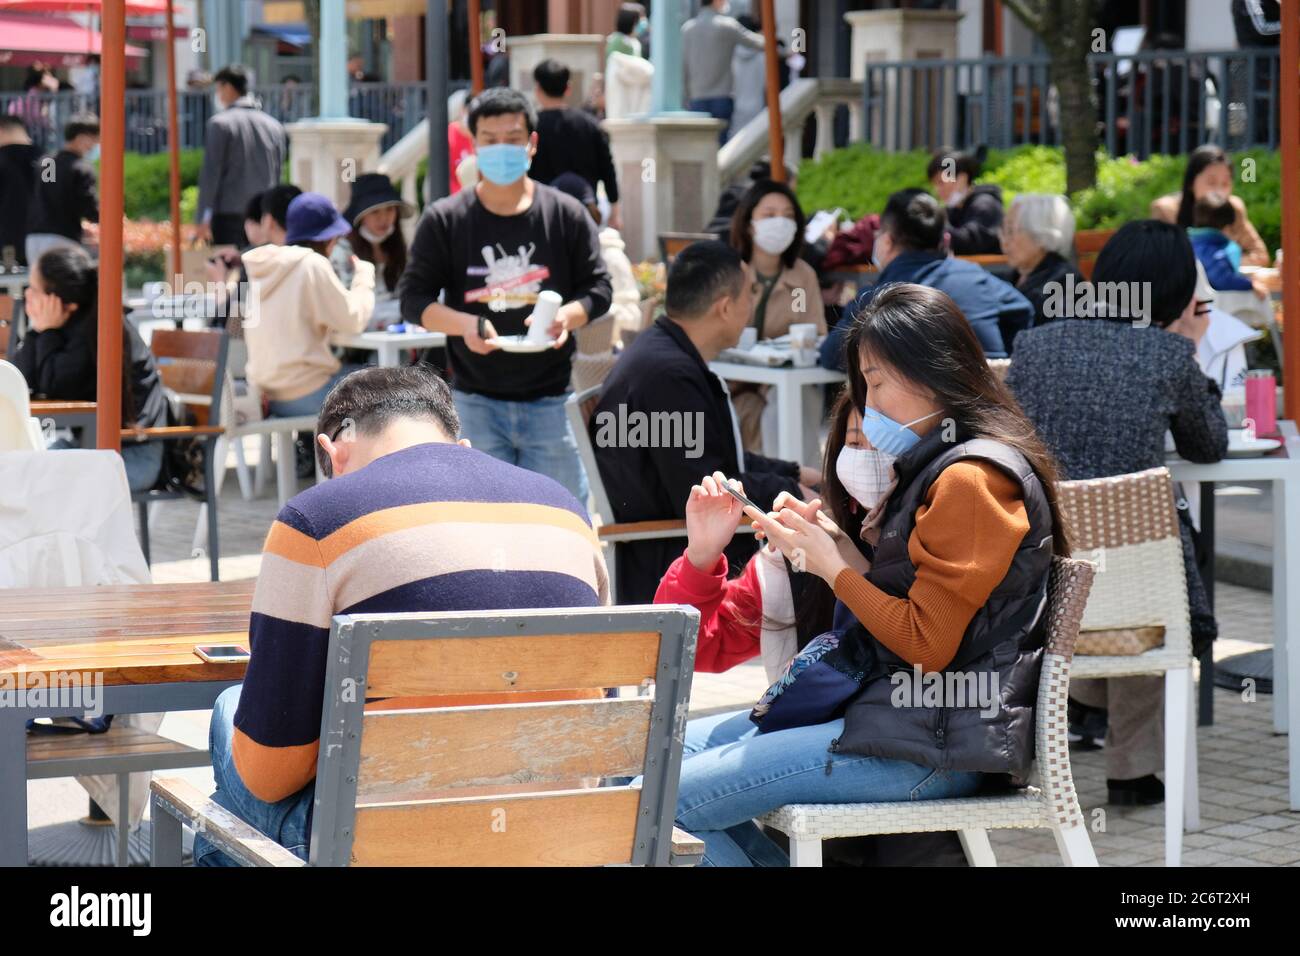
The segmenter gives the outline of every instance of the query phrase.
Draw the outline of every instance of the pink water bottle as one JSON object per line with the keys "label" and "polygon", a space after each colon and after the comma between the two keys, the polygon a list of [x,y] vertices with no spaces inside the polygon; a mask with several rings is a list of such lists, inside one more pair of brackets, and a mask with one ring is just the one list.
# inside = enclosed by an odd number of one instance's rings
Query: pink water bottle
{"label": "pink water bottle", "polygon": [[1276,409],[1276,380],[1272,371],[1260,369],[1248,371],[1245,380],[1246,404],[1246,417],[1249,423],[1253,423],[1254,436],[1265,436],[1277,434]]}

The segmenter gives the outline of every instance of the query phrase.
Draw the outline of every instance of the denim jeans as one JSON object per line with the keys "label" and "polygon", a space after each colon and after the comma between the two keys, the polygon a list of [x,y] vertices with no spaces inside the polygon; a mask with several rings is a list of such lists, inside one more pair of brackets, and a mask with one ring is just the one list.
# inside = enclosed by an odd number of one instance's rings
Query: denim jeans
{"label": "denim jeans", "polygon": [[330,390],[343,378],[365,366],[345,364],[319,389],[299,398],[286,401],[269,401],[270,417],[285,418],[317,414]]}
{"label": "denim jeans", "polygon": [[730,135],[730,129],[734,108],[734,99],[728,95],[723,97],[710,97],[691,99],[687,107],[690,111],[707,113],[714,118],[724,121],[724,126],[719,135],[719,145],[726,143]]}
{"label": "denim jeans", "polygon": [[585,508],[588,497],[588,482],[565,410],[566,395],[521,402],[494,399],[454,389],[453,394],[461,425],[461,436],[470,440],[473,447],[498,459],[550,477],[566,488]]}
{"label": "denim jeans", "polygon": [[[268,803],[257,798],[246,789],[234,765],[232,751],[233,719],[237,709],[242,685],[225,690],[215,702],[210,725],[209,746],[217,789],[211,799],[303,860],[308,858],[311,809],[314,795],[314,781],[295,794],[275,803]],[[237,866],[235,862],[200,834],[195,834],[193,854],[195,866]]]}
{"label": "denim jeans", "polygon": [[134,493],[151,490],[158,481],[163,462],[164,446],[162,442],[154,441],[145,443],[124,442],[121,448],[121,453],[130,491]]}
{"label": "denim jeans", "polygon": [[828,752],[829,743],[842,734],[844,721],[840,719],[817,725],[759,734],[746,709],[697,719],[687,723],[675,824],[705,842],[704,866],[788,866],[788,857],[753,823],[755,818],[786,804],[886,802],[967,796],[979,789],[981,773],[936,770],[901,760]]}

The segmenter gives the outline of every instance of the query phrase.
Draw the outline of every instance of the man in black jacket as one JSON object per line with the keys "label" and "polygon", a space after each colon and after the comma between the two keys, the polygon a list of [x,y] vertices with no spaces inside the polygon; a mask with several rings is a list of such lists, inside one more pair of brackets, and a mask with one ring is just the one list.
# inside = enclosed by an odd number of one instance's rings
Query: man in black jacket
{"label": "man in black jacket", "polygon": [[29,264],[34,265],[43,252],[57,245],[80,244],[83,235],[82,220],[98,223],[99,217],[96,173],[93,163],[98,160],[100,129],[98,118],[92,115],[75,116],[65,127],[65,145],[56,153],[37,162],[35,189],[28,210],[28,231],[26,249]]}
{"label": "man in black jacket", "polygon": [[586,112],[566,106],[570,90],[570,69],[553,59],[546,59],[534,69],[535,97],[540,107],[538,115],[538,145],[529,171],[533,179],[548,184],[564,172],[574,172],[582,176],[595,189],[598,182],[603,182],[607,200],[610,204],[609,225],[615,229],[622,229],[617,179],[608,137],[595,118]]}
{"label": "man in black jacket", "polygon": [[23,120],[19,116],[0,115],[0,214],[0,257],[8,249],[13,249],[13,259],[19,264],[26,264],[25,242],[28,231],[27,217],[36,177],[36,166],[41,150],[32,143]]}
{"label": "man in black jacket", "polygon": [[[767,508],[782,491],[811,498],[810,486],[820,483],[819,471],[741,451],[739,430],[725,384],[706,364],[725,348],[734,346],[753,315],[753,292],[740,255],[722,242],[708,241],[691,244],[674,259],[668,276],[664,316],[634,341],[611,371],[590,424],[596,461],[617,522],[683,519],[691,487],[716,470],[741,481],[749,498]],[[617,583],[619,603],[649,603],[664,572],[684,547],[681,539],[659,539],[618,544]],[[741,568],[756,548],[753,536],[741,535],[726,552],[731,567]]]}
{"label": "man in black jacket", "polygon": [[949,150],[935,152],[927,168],[927,176],[937,197],[946,208],[950,251],[955,255],[994,255],[1002,253],[999,233],[1004,213],[1001,189],[995,185],[972,186],[973,181],[979,176],[982,162],[981,150],[973,155]]}

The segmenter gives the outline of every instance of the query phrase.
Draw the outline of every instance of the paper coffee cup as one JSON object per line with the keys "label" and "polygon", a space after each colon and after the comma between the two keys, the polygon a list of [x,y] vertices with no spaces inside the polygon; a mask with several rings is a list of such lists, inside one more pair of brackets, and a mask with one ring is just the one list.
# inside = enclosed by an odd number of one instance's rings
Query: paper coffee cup
{"label": "paper coffee cup", "polygon": [[527,335],[528,340],[534,342],[548,342],[552,340],[550,329],[563,300],[559,293],[547,289],[538,294]]}
{"label": "paper coffee cup", "polygon": [[796,323],[789,327],[790,342],[792,347],[803,348],[815,348],[817,333],[815,323]]}

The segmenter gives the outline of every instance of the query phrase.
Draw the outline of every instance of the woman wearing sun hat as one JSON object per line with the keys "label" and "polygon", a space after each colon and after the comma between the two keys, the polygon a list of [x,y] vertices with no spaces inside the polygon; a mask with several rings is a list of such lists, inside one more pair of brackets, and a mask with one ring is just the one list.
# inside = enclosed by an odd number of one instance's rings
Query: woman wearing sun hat
{"label": "woman wearing sun hat", "polygon": [[376,302],[381,303],[392,298],[407,261],[407,244],[398,220],[409,218],[414,212],[413,207],[404,201],[387,176],[375,172],[359,175],[353,186],[351,200],[343,216],[352,228],[345,241],[339,244],[341,250],[346,245],[359,259],[373,264],[376,272]]}
{"label": "woman wearing sun hat", "polygon": [[365,330],[374,309],[375,266],[354,256],[350,264],[353,272],[349,289],[340,282],[328,260],[332,248],[352,228],[325,195],[304,192],[289,204],[286,220],[287,234],[285,246],[266,245],[246,252],[243,258],[250,284],[249,301],[245,311],[244,334],[248,349],[247,378],[269,401],[269,413],[276,418],[316,414],[332,383],[346,371],[330,349],[331,334],[354,334]]}

